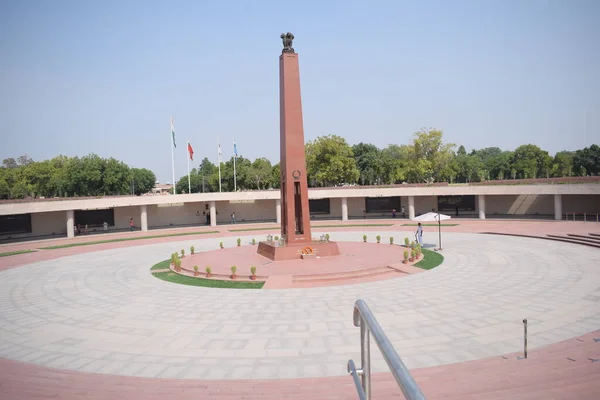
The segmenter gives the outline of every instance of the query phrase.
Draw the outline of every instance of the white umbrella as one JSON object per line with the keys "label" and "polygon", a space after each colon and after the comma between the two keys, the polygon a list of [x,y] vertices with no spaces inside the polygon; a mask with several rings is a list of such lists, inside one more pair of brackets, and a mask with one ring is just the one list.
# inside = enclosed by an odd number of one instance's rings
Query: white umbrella
{"label": "white umbrella", "polygon": [[442,248],[441,239],[441,221],[451,219],[450,216],[434,212],[429,212],[418,216],[412,219],[413,221],[424,222],[438,222],[439,240],[439,250],[443,249]]}

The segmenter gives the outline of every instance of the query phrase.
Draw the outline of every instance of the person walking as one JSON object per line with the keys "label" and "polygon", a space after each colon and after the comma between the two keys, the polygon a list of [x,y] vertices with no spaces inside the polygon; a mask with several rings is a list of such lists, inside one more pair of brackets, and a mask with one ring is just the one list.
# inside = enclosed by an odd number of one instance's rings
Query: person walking
{"label": "person walking", "polygon": [[423,243],[423,229],[421,224],[419,221],[417,228],[416,236],[417,240],[417,244],[418,242],[421,246]]}
{"label": "person walking", "polygon": [[392,209],[392,218],[396,218],[396,209]]}
{"label": "person walking", "polygon": [[405,218],[406,217],[405,212],[405,207],[403,206],[401,206],[401,212],[402,218]]}
{"label": "person walking", "polygon": [[131,231],[133,231],[135,227],[134,221],[133,218],[130,218],[129,224],[130,230]]}
{"label": "person walking", "polygon": [[232,224],[235,224],[236,222],[235,216],[235,212],[232,212],[231,215],[231,220]]}

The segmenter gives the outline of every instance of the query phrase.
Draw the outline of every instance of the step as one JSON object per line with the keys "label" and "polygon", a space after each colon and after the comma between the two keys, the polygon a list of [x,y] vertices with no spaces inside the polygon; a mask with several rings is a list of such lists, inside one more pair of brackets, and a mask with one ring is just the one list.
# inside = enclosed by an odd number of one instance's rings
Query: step
{"label": "step", "polygon": [[600,243],[600,237],[596,237],[587,235],[573,234],[568,233],[567,236],[569,237],[573,237],[581,240],[588,241],[592,243]]}
{"label": "step", "polygon": [[561,241],[561,242],[577,244],[584,245],[597,248],[600,248],[600,244],[583,241],[565,236],[547,234],[547,239],[550,240]]}
{"label": "step", "polygon": [[396,270],[386,267],[376,267],[378,268],[365,269],[335,273],[316,274],[300,275],[293,275],[293,283],[300,282],[330,281],[367,277],[386,274],[395,274]]}

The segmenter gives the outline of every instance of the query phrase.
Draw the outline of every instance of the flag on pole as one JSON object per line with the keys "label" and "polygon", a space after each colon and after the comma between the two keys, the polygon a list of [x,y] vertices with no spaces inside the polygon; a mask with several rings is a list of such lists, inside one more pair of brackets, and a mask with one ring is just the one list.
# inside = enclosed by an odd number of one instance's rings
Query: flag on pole
{"label": "flag on pole", "polygon": [[175,134],[174,123],[172,116],[171,119],[171,129],[173,145],[176,148]]}
{"label": "flag on pole", "polygon": [[234,139],[233,143],[233,147],[234,155],[237,159],[238,156],[237,147]]}
{"label": "flag on pole", "polygon": [[190,159],[191,160],[193,161],[194,150],[193,149],[190,142],[189,143],[189,139],[187,144],[188,148],[188,151]]}

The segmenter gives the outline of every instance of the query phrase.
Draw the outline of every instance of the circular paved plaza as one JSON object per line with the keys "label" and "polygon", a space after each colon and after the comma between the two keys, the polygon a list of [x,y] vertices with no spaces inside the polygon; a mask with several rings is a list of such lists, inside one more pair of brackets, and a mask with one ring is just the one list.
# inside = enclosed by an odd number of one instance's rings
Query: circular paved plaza
{"label": "circular paved plaza", "polygon": [[[175,251],[194,245],[197,251],[214,250],[221,238],[198,239],[91,252],[32,264],[0,272],[0,357],[46,366],[85,372],[146,377],[165,377],[189,379],[271,379],[346,375],[346,363],[349,358],[360,360],[359,329],[352,325],[353,302],[359,298],[365,299],[409,368],[427,367],[522,351],[522,318],[529,318],[529,347],[538,347],[587,333],[600,328],[600,253],[597,249],[537,239],[462,233],[445,233],[444,238],[444,264],[425,273],[370,283],[306,289],[254,290],[214,289],[173,284],[153,277],[148,269]],[[331,240],[360,242],[363,232],[333,232]],[[372,345],[373,371],[388,371],[377,349]],[[380,232],[383,237],[394,236],[399,242],[411,232]],[[226,246],[234,246],[236,237],[223,239]]]}

